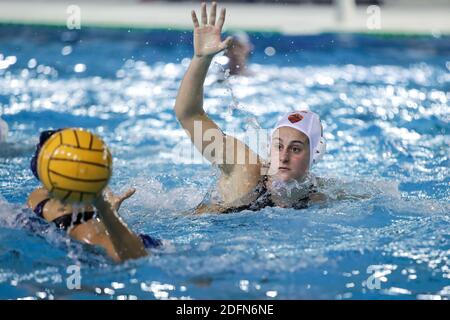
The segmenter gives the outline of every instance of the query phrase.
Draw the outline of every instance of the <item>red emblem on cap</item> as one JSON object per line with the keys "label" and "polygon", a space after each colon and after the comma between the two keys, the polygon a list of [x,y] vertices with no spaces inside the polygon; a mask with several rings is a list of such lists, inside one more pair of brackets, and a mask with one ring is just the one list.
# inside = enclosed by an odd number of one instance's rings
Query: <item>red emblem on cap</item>
{"label": "red emblem on cap", "polygon": [[294,113],[296,114],[292,114],[288,116],[288,120],[292,123],[295,123],[301,121],[303,118],[303,116],[298,113]]}

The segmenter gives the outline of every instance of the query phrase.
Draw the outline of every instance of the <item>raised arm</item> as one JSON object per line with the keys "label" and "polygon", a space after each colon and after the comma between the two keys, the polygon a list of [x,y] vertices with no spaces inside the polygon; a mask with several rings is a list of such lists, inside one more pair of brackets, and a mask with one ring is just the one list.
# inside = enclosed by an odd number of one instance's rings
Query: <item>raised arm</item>
{"label": "raised arm", "polygon": [[[224,137],[218,126],[207,116],[203,108],[203,87],[206,75],[214,55],[227,48],[231,42],[231,36],[224,41],[221,41],[221,33],[225,18],[226,10],[222,9],[218,20],[216,21],[217,4],[213,2],[208,22],[206,4],[202,2],[201,9],[201,26],[194,11],[191,12],[194,29],[194,55],[180,86],[176,100],[175,107],[175,111],[177,118],[183,127],[188,133],[192,141],[200,152],[204,155],[204,150],[208,144],[202,139],[199,141],[194,141],[194,126],[197,125],[197,129],[202,136],[208,129],[217,130],[217,135]],[[206,156],[207,159],[212,162],[218,162],[212,157]]]}
{"label": "raised arm", "polygon": [[216,22],[217,4],[213,2],[208,22],[206,3],[201,4],[201,25],[194,10],[191,14],[194,27],[194,55],[181,83],[175,105],[175,113],[182,126],[187,132],[192,142],[205,158],[219,167],[222,173],[219,180],[219,190],[225,203],[233,202],[249,192],[256,184],[260,176],[261,163],[258,157],[246,144],[230,135],[225,135],[220,129],[217,124],[208,117],[203,108],[203,88],[206,75],[214,55],[229,47],[232,41],[231,36],[221,42],[221,33],[226,13],[225,9],[221,9],[219,17]]}
{"label": "raised arm", "polygon": [[[229,47],[232,41],[231,36],[221,42],[221,33],[226,14],[225,8],[221,9],[219,17],[216,22],[217,4],[213,1],[209,18],[207,16],[206,3],[201,4],[201,24],[199,23],[195,11],[191,12],[194,29],[194,55],[183,79],[180,86],[175,105],[175,113],[182,126],[187,132],[192,142],[205,158],[212,163],[218,164],[223,174],[229,174],[235,169],[237,164],[244,165],[259,162],[257,157],[244,143],[233,137],[225,135],[220,129],[217,124],[208,117],[203,107],[203,88],[206,75],[214,55]],[[215,143],[216,149],[209,146],[211,142]]]}
{"label": "raised arm", "polygon": [[217,146],[227,146],[226,140],[234,137],[226,137],[215,122],[208,117],[203,107],[203,99],[204,83],[209,67],[214,56],[228,47],[232,40],[229,36],[226,40],[221,41],[221,34],[225,19],[226,13],[226,9],[222,7],[219,17],[216,22],[217,3],[213,2],[208,20],[206,3],[201,3],[201,25],[194,10],[191,13],[192,19],[194,26],[194,55],[179,88],[175,106],[175,113],[182,126],[187,132],[192,142],[195,146],[207,160],[214,164],[218,164],[221,169],[225,169],[224,163],[226,162],[224,148],[218,148],[211,152],[207,149],[211,142],[215,142]]}

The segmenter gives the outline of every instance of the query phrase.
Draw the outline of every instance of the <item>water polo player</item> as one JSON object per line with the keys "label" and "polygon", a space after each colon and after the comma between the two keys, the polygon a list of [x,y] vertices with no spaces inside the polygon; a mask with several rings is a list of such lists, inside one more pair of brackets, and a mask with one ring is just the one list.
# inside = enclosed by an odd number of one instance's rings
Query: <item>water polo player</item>
{"label": "water polo player", "polygon": [[[92,192],[91,188],[99,188],[96,181],[101,181],[101,188],[106,185],[111,169],[109,158],[109,151],[105,151],[100,160],[109,161],[108,174],[106,182],[101,179],[92,179],[79,185],[79,179],[74,182],[67,181],[67,177],[79,176],[77,170],[90,171],[79,164],[87,164],[101,169],[102,164],[89,162],[82,158],[82,152],[91,152],[95,136],[81,129],[65,129],[63,130],[51,130],[42,132],[34,155],[31,161],[31,169],[36,178],[43,182],[44,187],[37,188],[28,196],[27,205],[40,217],[55,224],[57,228],[64,230],[74,239],[87,244],[101,246],[113,260],[119,262],[129,259],[134,259],[147,255],[146,248],[156,247],[161,245],[160,241],[147,235],[137,235],[131,231],[118,215],[118,211],[123,201],[133,195],[135,190],[131,189],[120,196],[115,196],[107,187],[102,193],[101,189],[97,196],[93,197],[89,204],[65,203],[64,198],[73,202],[82,197],[84,192]],[[55,160],[61,162],[60,172],[55,172],[58,168],[58,162],[46,167],[42,164],[43,152],[51,147],[68,146],[63,141],[69,134],[77,139],[75,147],[69,145],[66,151],[56,151],[52,151]],[[56,188],[49,185],[44,175],[56,175],[51,181],[58,183],[57,178],[66,179],[58,184],[65,185],[64,188],[69,189],[73,185],[81,191],[69,191],[65,194],[58,193],[53,189],[51,194],[48,189]],[[96,175],[96,168],[92,168],[89,176]],[[71,158],[61,159],[65,155]]]}
{"label": "water polo player", "polygon": [[[206,3],[201,4],[201,25],[198,20],[195,11],[191,11],[194,28],[194,55],[181,83],[175,105],[176,115],[182,126],[188,133],[193,143],[206,159],[220,168],[221,173],[218,183],[218,190],[221,198],[219,203],[203,203],[197,207],[196,212],[232,212],[246,209],[257,210],[267,206],[272,206],[302,208],[313,202],[325,200],[325,196],[316,190],[316,180],[310,172],[312,165],[318,161],[325,151],[325,142],[323,138],[321,122],[318,115],[310,111],[297,111],[284,115],[277,124],[272,134],[269,165],[265,166],[262,159],[245,144],[234,137],[224,134],[217,125],[208,117],[203,108],[203,85],[210,65],[214,55],[229,47],[232,41],[231,36],[221,42],[221,33],[225,18],[225,9],[221,10],[218,20],[216,22],[216,3],[212,3],[209,20],[207,16]],[[203,135],[218,137],[223,147],[210,153],[210,139],[195,139],[194,130],[199,130]],[[244,154],[243,162],[237,157]]]}

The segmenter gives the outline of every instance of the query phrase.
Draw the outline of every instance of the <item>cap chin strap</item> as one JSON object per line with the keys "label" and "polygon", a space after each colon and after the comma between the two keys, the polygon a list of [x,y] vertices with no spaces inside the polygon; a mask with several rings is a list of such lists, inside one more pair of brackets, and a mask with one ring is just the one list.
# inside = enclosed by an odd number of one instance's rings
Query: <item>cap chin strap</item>
{"label": "cap chin strap", "polygon": [[313,159],[313,164],[317,164],[323,157],[326,151],[326,140],[322,137],[321,136],[319,143],[314,152]]}

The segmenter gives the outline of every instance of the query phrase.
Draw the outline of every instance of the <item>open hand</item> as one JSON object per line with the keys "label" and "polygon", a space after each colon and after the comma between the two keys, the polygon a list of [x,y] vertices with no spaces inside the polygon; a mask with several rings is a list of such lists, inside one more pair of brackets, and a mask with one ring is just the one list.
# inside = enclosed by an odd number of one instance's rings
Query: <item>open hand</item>
{"label": "open hand", "polygon": [[194,26],[194,52],[197,57],[211,57],[229,47],[232,41],[232,37],[229,37],[223,41],[221,41],[221,33],[224,22],[225,21],[226,9],[222,7],[219,18],[216,23],[216,14],[217,6],[216,2],[213,2],[208,22],[207,14],[206,3],[202,3],[201,8],[201,25],[200,25],[194,10],[191,13]]}
{"label": "open hand", "polygon": [[109,202],[114,210],[118,211],[123,201],[129,198],[136,192],[136,188],[131,188],[127,190],[127,191],[120,195],[116,195],[108,188],[104,191],[104,196],[105,200]]}

